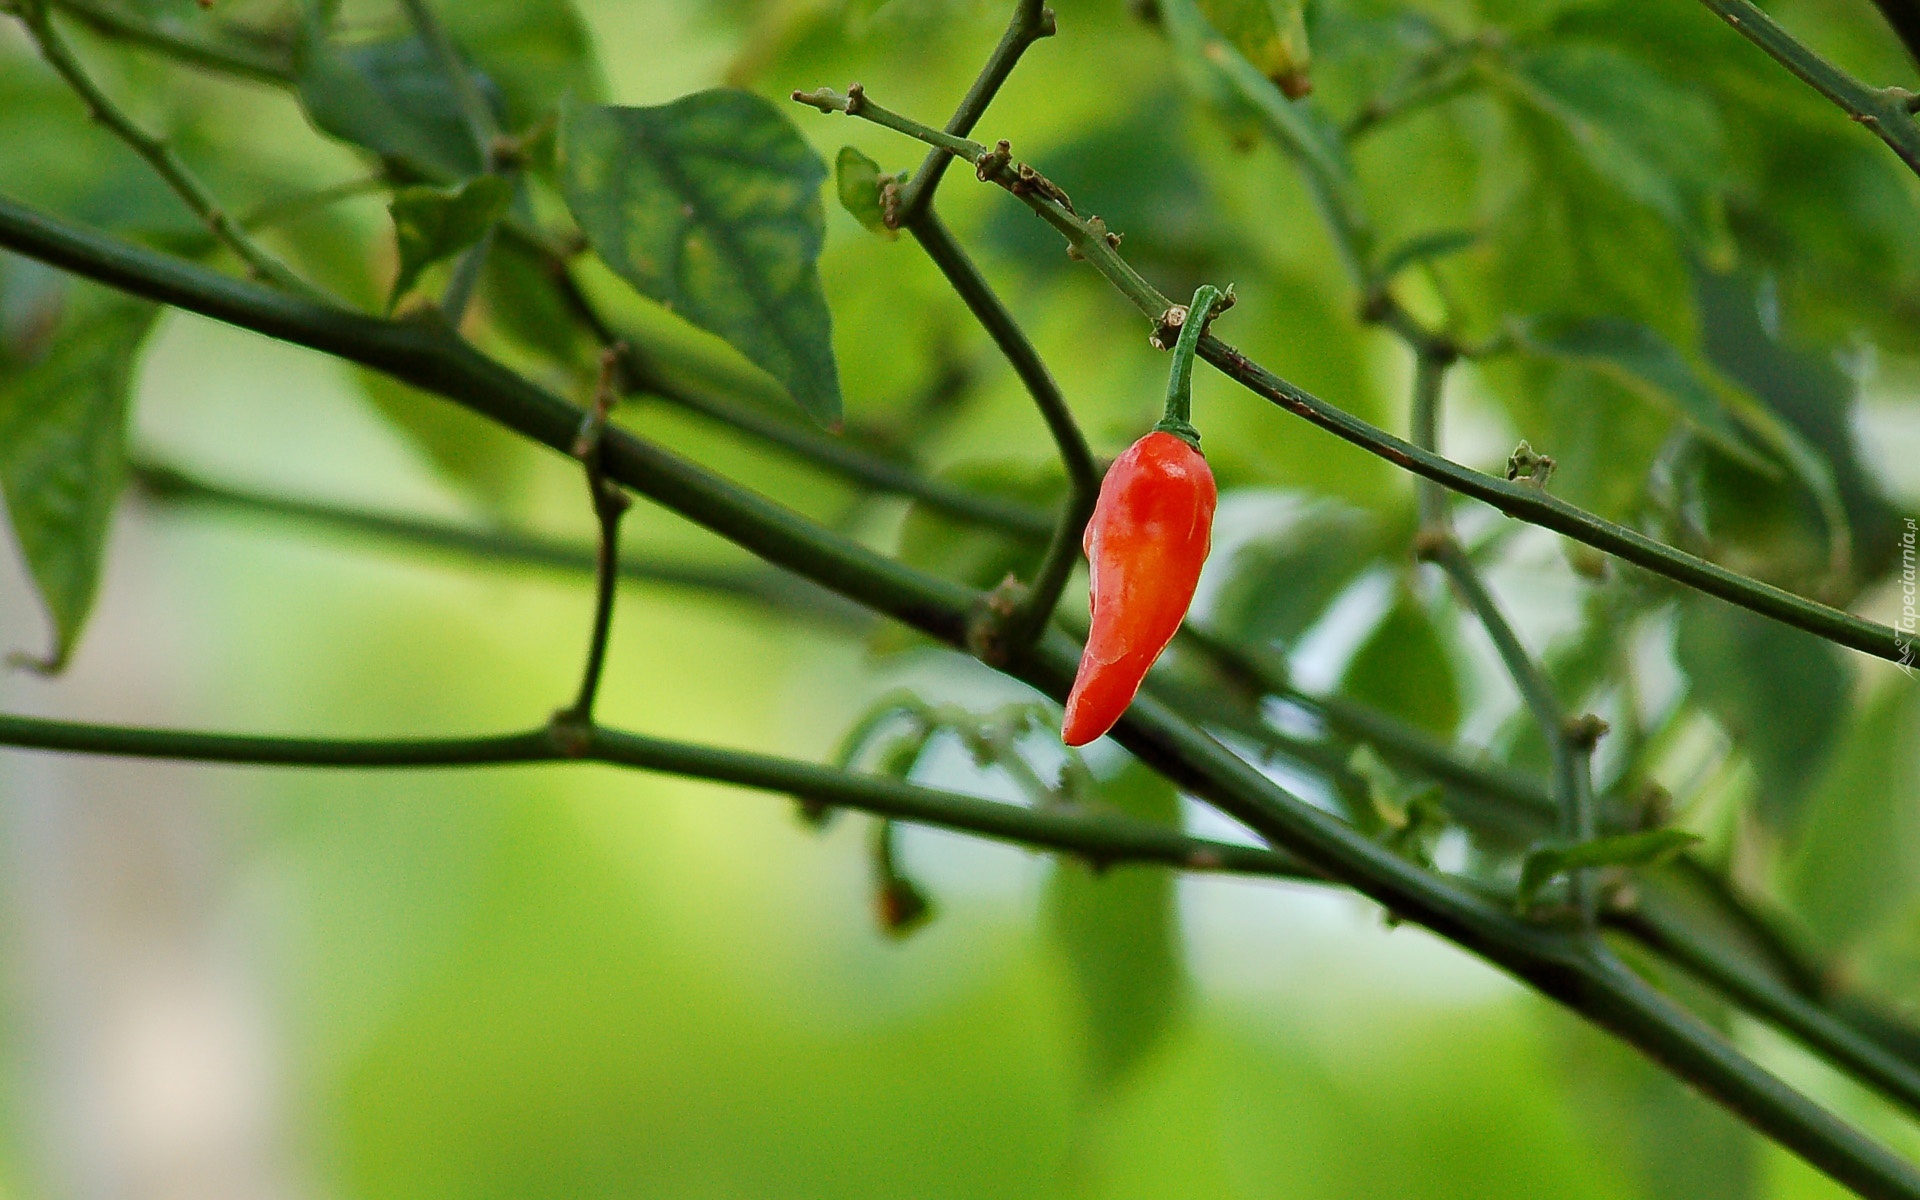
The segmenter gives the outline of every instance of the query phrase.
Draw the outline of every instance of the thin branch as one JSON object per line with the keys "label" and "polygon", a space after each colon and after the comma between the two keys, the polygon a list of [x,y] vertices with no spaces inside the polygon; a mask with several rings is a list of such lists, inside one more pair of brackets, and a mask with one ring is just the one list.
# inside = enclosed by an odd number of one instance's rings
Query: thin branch
{"label": "thin branch", "polygon": [[1885,142],[1909,168],[1920,174],[1920,129],[1913,117],[1916,98],[1913,92],[1895,87],[1877,88],[1866,85],[1811,50],[1749,0],[1701,0],[1707,8]]}
{"label": "thin branch", "polygon": [[[381,512],[272,495],[208,483],[172,468],[137,460],[131,464],[131,480],[145,497],[156,503],[278,518],[394,544],[453,554],[487,566],[522,565],[588,575],[595,570],[597,551],[574,542],[501,528],[476,528],[429,518]],[[703,564],[644,560],[629,554],[618,559],[618,575],[621,581],[682,589],[756,604],[782,615],[803,617],[831,628],[861,632],[873,623],[866,611],[798,577],[761,569],[747,571]]]}
{"label": "thin branch", "polygon": [[197,67],[280,86],[291,86],[297,78],[290,47],[251,46],[231,38],[215,41],[180,32],[158,23],[137,20],[121,7],[94,4],[88,0],[53,0],[59,9],[102,36],[147,47],[166,56]]}
{"label": "thin branch", "polygon": [[1033,582],[999,630],[1003,644],[1029,645],[1039,636],[1052,615],[1081,555],[1081,539],[1099,492],[1100,475],[1087,442],[1061,392],[1025,334],[930,205],[906,225],[1015,370],[1043,416],[1066,471],[1070,489]]}
{"label": "thin branch", "polygon": [[681,383],[642,367],[629,375],[634,391],[655,396],[706,419],[747,434],[876,492],[912,499],[949,516],[1002,530],[1028,541],[1048,538],[1055,526],[1054,518],[1042,508],[1002,496],[986,495],[921,473],[910,465],[875,453],[807,425],[781,418],[754,405]]}
{"label": "thin branch", "polygon": [[93,117],[142,157],[221,243],[230,248],[260,276],[293,293],[316,299],[321,293],[253,241],[237,221],[223,210],[214,196],[164,139],[148,134],[93,81],[54,24],[45,0],[27,0],[15,11],[44,58],[81,99]]}
{"label": "thin branch", "polygon": [[[1731,571],[1573,506],[1540,488],[1493,477],[1417,447],[1277,377],[1210,333],[1200,342],[1200,356],[1247,389],[1355,445],[1417,475],[1500,509],[1507,515],[1546,528],[1702,591],[1841,645],[1889,661],[1900,661],[1900,642],[1894,630]],[[977,142],[954,138],[882,108],[856,88],[844,95],[825,88],[793,95],[795,100],[829,112],[847,112],[910,135],[974,164],[979,175],[1013,193],[1067,237],[1070,244],[1157,325],[1171,302],[1122,259],[1102,234],[1058,200],[1059,189],[1022,164],[1015,164],[1004,144],[992,152]]]}
{"label": "thin branch", "polygon": [[[1017,0],[1006,31],[947,124],[946,132],[959,138],[968,135],[1030,45],[1055,33],[1055,14],[1040,0]],[[948,156],[931,150],[902,190],[898,209],[901,224],[911,226],[929,206],[948,165]]]}
{"label": "thin branch", "polygon": [[662,739],[598,727],[549,726],[522,732],[477,737],[367,740],[298,738],[162,730],[0,715],[0,747],[210,764],[347,769],[431,769],[582,762],[621,766],[808,798],[885,817],[970,833],[1017,845],[1077,855],[1102,863],[1155,863],[1189,871],[1229,873],[1318,882],[1288,857],[1263,848],[1188,837],[1175,829],[1101,810],[1070,806],[1031,808],[785,758]]}
{"label": "thin branch", "polygon": [[588,651],[575,703],[555,716],[556,722],[572,726],[592,727],[593,708],[605,660],[613,612],[617,597],[619,525],[631,502],[624,492],[605,477],[604,438],[608,416],[615,399],[614,377],[624,356],[624,348],[616,346],[604,350],[594,403],[573,449],[575,457],[582,462],[598,532],[595,568],[595,602]]}
{"label": "thin branch", "polygon": [[[1920,1172],[1768,1073],[1663,995],[1591,951],[1584,941],[1516,918],[1498,903],[1409,863],[1289,792],[1148,694],[1140,697],[1115,729],[1119,743],[1169,780],[1241,821],[1315,872],[1346,882],[1400,917],[1424,925],[1616,1033],[1839,1182],[1873,1198],[1920,1200]],[[0,199],[0,244],[115,287],[367,365],[461,404],[534,441],[565,452],[584,413],[480,354],[444,330],[381,320],[302,300],[88,231]],[[763,557],[952,645],[963,644],[976,592],[904,567],[622,429],[607,430],[607,475]],[[1079,653],[1064,635],[1052,634],[1007,664],[1007,672],[1057,700],[1066,693]]]}
{"label": "thin branch", "polygon": [[[1416,544],[1417,556],[1439,566],[1492,641],[1501,660],[1552,753],[1553,801],[1559,814],[1559,835],[1574,843],[1593,839],[1595,825],[1587,754],[1581,753],[1550,680],[1522,642],[1454,533],[1444,488],[1424,479],[1417,484],[1421,525]],[[1438,453],[1438,426],[1446,376],[1453,359],[1422,348],[1416,352],[1414,397],[1409,425],[1416,445],[1428,451]],[[1574,900],[1583,928],[1591,933],[1597,917],[1590,872],[1577,870],[1571,878]]]}

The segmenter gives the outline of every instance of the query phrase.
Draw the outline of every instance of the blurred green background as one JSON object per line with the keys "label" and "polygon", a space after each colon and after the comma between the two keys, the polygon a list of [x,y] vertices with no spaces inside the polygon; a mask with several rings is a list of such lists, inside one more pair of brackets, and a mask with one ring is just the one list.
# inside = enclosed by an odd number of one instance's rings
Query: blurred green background
{"label": "blurred green background", "polygon": [[[1108,872],[920,829],[902,833],[904,864],[938,905],[930,924],[901,940],[875,926],[864,817],[809,830],[784,799],[587,767],[360,775],[95,762],[0,754],[1,1012],[0,1197],[552,1198],[557,1197],[1815,1197],[1839,1191],[1622,1049],[1479,963],[1349,897],[1305,887]],[[1820,506],[1790,479],[1762,478],[1693,435],[1672,399],[1544,354],[1462,371],[1453,388],[1447,451],[1493,470],[1522,435],[1562,459],[1555,491],[1610,516],[1702,539],[1723,562],[1892,620],[1898,520],[1920,508],[1920,205],[1893,157],[1704,13],[1686,4],[1333,0],[1311,7],[1318,111],[1347,118],[1453,41],[1483,37],[1501,58],[1457,94],[1369,133],[1354,161],[1383,246],[1458,227],[1480,239],[1410,284],[1416,303],[1484,338],[1513,318],[1628,318],[1668,339],[1706,377],[1766,406],[1818,448],[1852,528],[1854,562],[1832,573]],[[0,678],[8,710],[197,728],[351,735],[485,731],[533,724],[570,697],[591,603],[584,579],[463,560],[135,495],[114,526],[98,608],[65,676]],[[1854,975],[1908,1010],[1920,975],[1919,702],[1897,672],[1618,576],[1596,585],[1551,537],[1527,530],[1497,543],[1489,572],[1532,643],[1559,648],[1569,696],[1649,734],[1636,757],[1601,761],[1608,783],[1658,779],[1717,854],[1793,910]],[[1230,338],[1276,372],[1388,428],[1403,427],[1408,367],[1397,344],[1367,327],[1294,171],[1238,113],[1208,105],[1154,26],[1119,0],[1058,0],[1060,35],[1035,47],[983,123],[1127,235],[1126,251],[1168,293],[1234,280]],[[1412,489],[1390,469],[1202,373],[1196,411],[1226,494],[1200,612],[1288,652],[1306,684],[1352,691],[1522,764],[1539,761],[1486,647],[1406,560]],[[136,452],[228,485],[587,538],[576,471],[314,355],[178,314],[163,316],[138,372]],[[640,2],[526,5],[537,29],[470,46],[483,65],[523,63],[540,87],[647,105],[727,82],[768,94],[858,79],[884,104],[938,123],[996,41],[1007,6],[973,0]],[[985,669],[901,637],[676,589],[623,591],[600,716],[622,728],[819,759],[887,687],[984,708],[1020,695]],[[1049,492],[1051,448],[1027,398],[916,248],[869,234],[829,201],[823,270],[852,433],[993,486]],[[1134,316],[1021,207],[955,172],[940,205],[1043,352],[1100,454],[1114,454],[1156,415],[1164,367]],[[284,90],[182,73],[74,31],[136,115],[166,129],[236,209],[356,176],[357,152],[314,133]],[[191,247],[192,222],[80,109],[0,23],[0,190],[153,241]],[[957,575],[1003,560],[895,501],[875,500],[666,404],[634,403],[620,418],[791,505]],[[344,294],[374,306],[393,270],[384,198],[369,194],[290,221],[273,243]],[[626,325],[683,369],[783,413],[770,381],[605,278],[589,281]],[[1774,10],[1868,80],[1912,84],[1913,68],[1863,0],[1800,0]],[[1728,1018],[1740,1045],[1881,1136],[1920,1154],[1915,1130],[1757,1025]],[[585,395],[579,362],[536,351],[540,305],[492,280],[473,336],[558,388]],[[632,554],[732,568],[738,552],[645,504],[626,526]],[[881,129],[796,108],[795,125],[825,158],[853,143],[891,171],[917,163],[916,146]],[[24,574],[0,572],[0,641],[38,653],[49,634]],[[939,740],[915,778],[1010,798],[1005,780]],[[1183,812],[1104,747],[1091,764],[1144,812]],[[1319,519],[1355,522],[1331,565],[1296,552]],[[0,313],[57,282],[6,259]],[[1419,651],[1385,673],[1348,667],[1385,639]],[[127,0],[145,18],[192,22],[193,4]],[[341,14],[345,27],[380,30],[393,14],[370,2]],[[267,19],[274,5],[221,3],[225,20]]]}

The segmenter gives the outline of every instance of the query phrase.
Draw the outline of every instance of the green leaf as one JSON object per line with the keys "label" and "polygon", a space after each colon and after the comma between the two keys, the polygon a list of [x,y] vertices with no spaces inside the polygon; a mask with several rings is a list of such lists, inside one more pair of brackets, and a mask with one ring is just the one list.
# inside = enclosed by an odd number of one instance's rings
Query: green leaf
{"label": "green leaf", "polygon": [[836,157],[836,184],[838,197],[843,208],[864,227],[891,239],[897,238],[897,232],[886,224],[882,193],[884,187],[896,181],[896,177],[883,173],[876,162],[852,146],[843,146]]}
{"label": "green leaf", "polygon": [[1844,724],[1850,687],[1847,671],[1832,643],[1712,598],[1692,595],[1683,603],[1675,641],[1675,657],[1690,682],[1690,697],[1716,720],[1751,762],[1757,779],[1757,814],[1778,832],[1789,832],[1795,827],[1804,794]]}
{"label": "green leaf", "polygon": [[525,495],[533,458],[525,442],[495,423],[445,399],[413,389],[381,373],[363,369],[353,372],[367,401],[421,453],[439,475],[471,499],[493,512],[508,510]]}
{"label": "green leaf", "polygon": [[[1082,127],[1066,142],[1047,148],[1046,169],[1057,179],[1071,181],[1072,196],[1083,212],[1100,214],[1110,230],[1123,234],[1126,258],[1171,294],[1190,295],[1200,284],[1227,272],[1237,240],[1230,219],[1198,162],[1192,137],[1161,103],[1149,103],[1127,110],[1110,123]],[[1028,273],[1067,276],[1086,283],[1088,272],[1062,252],[1061,235],[1020,206],[995,205],[983,231],[989,244]]]}
{"label": "green leaf", "polygon": [[[897,556],[902,562],[984,590],[997,586],[1010,574],[1029,580],[1044,554],[1044,544],[976,523],[962,521],[916,500],[909,509],[901,530]],[[1056,466],[987,461],[960,464],[937,473],[938,480],[978,493],[1048,507],[1058,505],[1065,493],[1065,480]]]}
{"label": "green leaf", "polygon": [[552,113],[566,96],[580,103],[600,100],[605,88],[594,52],[592,34],[571,0],[459,0],[439,7],[449,34],[496,88],[505,128],[520,132]]}
{"label": "green leaf", "polygon": [[1698,92],[1672,82],[1640,60],[1603,45],[1591,43],[1557,43],[1511,58],[1511,70],[1501,75],[1516,95],[1559,126],[1596,174],[1659,215],[1716,260],[1731,254],[1722,200],[1726,171],[1725,137],[1713,105]]}
{"label": "green leaf", "polygon": [[1712,382],[1679,349],[1650,326],[1615,317],[1542,317],[1517,324],[1521,344],[1535,354],[1581,365],[1605,375],[1630,390],[1672,409],[1722,452],[1763,474],[1778,474],[1778,466],[1756,448],[1729,411]]}
{"label": "green leaf", "polygon": [[1437,231],[1411,238],[1384,256],[1376,273],[1381,280],[1390,281],[1407,269],[1446,257],[1471,247],[1482,238],[1477,231],[1462,229],[1450,229]]}
{"label": "green leaf", "polygon": [[1298,98],[1311,92],[1309,44],[1302,0],[1195,0],[1205,17],[1249,62],[1291,98]]}
{"label": "green leaf", "polygon": [[1209,612],[1208,628],[1232,639],[1257,643],[1290,645],[1321,617],[1331,603],[1370,565],[1378,551],[1381,536],[1370,516],[1361,510],[1332,502],[1315,503],[1268,535],[1243,544],[1234,555],[1227,578]]}
{"label": "green leaf", "polygon": [[1463,713],[1459,682],[1451,653],[1427,610],[1411,592],[1403,589],[1397,601],[1349,662],[1338,689],[1348,697],[1401,718],[1444,739],[1451,739]]}
{"label": "green leaf", "polygon": [[563,138],[565,196],[575,219],[601,259],[637,290],[720,337],[783,384],[802,408],[824,425],[838,424],[842,402],[828,310],[816,267],[825,229],[819,190],[827,169],[782,114],[764,97],[720,88],[651,108],[583,106],[569,112]]}
{"label": "green leaf", "polygon": [[[307,27],[296,55],[297,92],[313,125],[332,136],[370,150],[426,179],[444,183],[480,174],[485,166],[463,117],[456,94],[430,47],[416,36],[350,44],[330,38],[320,26]],[[579,101],[596,99],[604,90],[585,25],[569,0],[463,0],[440,8],[449,34],[475,69],[476,83],[505,131],[520,133],[552,113],[564,95]]]}
{"label": "green leaf", "polygon": [[[1641,1200],[1756,1200],[1773,1192],[1764,1185],[1762,1140],[1739,1120],[1624,1043],[1586,1022],[1555,1012],[1549,1028],[1559,1035],[1547,1044],[1545,1056],[1563,1081],[1597,1161],[1608,1161],[1630,1184],[1625,1194]],[[1723,1033],[1729,1029],[1727,1006],[1719,996],[1657,960],[1647,961],[1629,951],[1629,965]]]}
{"label": "green leaf", "polygon": [[[429,47],[416,37],[344,46],[311,32],[303,45],[298,68],[298,94],[311,122],[321,131],[371,151],[417,175],[440,182],[480,175],[486,169],[450,84]],[[498,93],[484,77],[478,81],[490,103],[498,108]]]}
{"label": "green leaf", "polygon": [[491,325],[526,349],[571,366],[579,361],[586,334],[560,290],[547,261],[539,252],[512,237],[499,237],[487,256],[482,295],[484,309]]}
{"label": "green leaf", "polygon": [[504,215],[513,198],[514,186],[500,175],[480,175],[455,188],[409,187],[396,192],[389,206],[395,229],[399,268],[387,305],[389,313],[427,267],[455,255],[477,242]]}
{"label": "green leaf", "polygon": [[1844,953],[1869,940],[1893,919],[1907,914],[1920,890],[1920,689],[1907,679],[1892,679],[1856,718],[1806,800],[1799,836],[1792,845],[1783,878],[1783,890],[1818,941],[1831,952]]}
{"label": "green leaf", "polygon": [[[1056,868],[1043,903],[1045,918],[1064,956],[1070,987],[1079,1004],[1087,1039],[1089,1090],[1097,1096],[1123,1081],[1168,1030],[1181,1007],[1185,987],[1172,872],[1124,866],[1097,873],[1064,857]],[[1180,802],[1172,785],[1135,761],[1100,787],[1095,800],[1137,818],[1177,826]]]}
{"label": "green leaf", "polygon": [[1352,167],[1338,132],[1314,106],[1290,104],[1271,80],[1212,25],[1192,0],[1161,0],[1161,15],[1192,86],[1231,119],[1258,122],[1300,165],[1325,214],[1342,229],[1341,238],[1363,252],[1364,234],[1347,219],[1360,208]]}
{"label": "green leaf", "polygon": [[1530,851],[1523,860],[1516,900],[1521,911],[1526,910],[1543,887],[1556,877],[1579,869],[1615,866],[1648,866],[1667,861],[1701,840],[1697,835],[1678,829],[1665,828],[1603,838],[1567,845],[1545,844]]}
{"label": "green leaf", "polygon": [[125,480],[128,401],[138,352],[156,317],[156,306],[114,298],[63,322],[39,360],[0,375],[0,479],[17,543],[55,629],[53,653],[31,665],[51,673],[65,666],[97,592],[110,522]]}

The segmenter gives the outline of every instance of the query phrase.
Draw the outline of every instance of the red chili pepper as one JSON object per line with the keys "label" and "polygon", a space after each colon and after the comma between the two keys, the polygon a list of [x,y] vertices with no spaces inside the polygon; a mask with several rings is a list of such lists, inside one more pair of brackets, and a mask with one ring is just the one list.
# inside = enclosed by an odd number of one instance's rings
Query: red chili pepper
{"label": "red chili pepper", "polygon": [[1091,567],[1091,630],[1067,704],[1062,736],[1068,746],[1084,745],[1107,732],[1129,706],[1148,671],[1172,639],[1188,610],[1209,548],[1217,494],[1214,478],[1201,452],[1177,435],[1156,430],[1141,438],[1115,461],[1106,475],[1083,541]]}
{"label": "red chili pepper", "polygon": [[1082,746],[1107,733],[1129,707],[1147,673],[1175,635],[1192,601],[1209,548],[1218,490],[1190,420],[1192,363],[1202,334],[1211,316],[1232,299],[1203,284],[1183,316],[1168,385],[1166,413],[1161,422],[1114,461],[1105,476],[1082,542],[1091,567],[1091,629],[1066,706],[1061,735],[1067,746]]}

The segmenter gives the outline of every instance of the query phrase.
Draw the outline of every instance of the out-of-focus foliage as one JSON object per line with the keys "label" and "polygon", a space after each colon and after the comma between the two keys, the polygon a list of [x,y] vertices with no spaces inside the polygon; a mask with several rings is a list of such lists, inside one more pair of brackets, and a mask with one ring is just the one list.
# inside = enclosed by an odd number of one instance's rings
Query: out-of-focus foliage
{"label": "out-of-focus foliage", "polygon": [[[1505,984],[1410,967],[1440,952],[1291,891],[1028,859],[903,828],[887,853],[937,907],[928,925],[895,942],[873,929],[865,822],[807,832],[776,804],[558,774],[359,785],[333,778],[249,782],[268,802],[234,840],[288,949],[271,964],[300,1114],[322,1189],[374,1199],[554,1196],[1827,1196],[1696,1097],[1588,1033],[1543,1033]],[[1636,0],[1056,1],[1059,33],[1033,47],[981,124],[1123,236],[1121,251],[1169,295],[1232,281],[1240,299],[1219,332],[1271,370],[1396,433],[1406,432],[1405,348],[1365,320],[1356,267],[1383,275],[1419,320],[1500,352],[1451,373],[1442,448],[1496,474],[1520,438],[1557,460],[1551,492],[1759,579],[1897,621],[1903,534],[1920,482],[1860,404],[1920,359],[1920,184],[1882,145],[1697,5]],[[843,422],[848,444],[995,498],[1051,510],[1064,492],[1051,441],[1022,387],[910,239],[877,238],[880,186],[924,149],[882,128],[787,104],[789,90],[860,81],[885,105],[939,126],[997,39],[1006,6],[981,0],[448,3],[438,6],[511,153],[475,231],[435,238],[417,208],[486,169],[437,58],[387,2],[89,0],[89,6],[280,65],[278,81],[175,66],[62,15],[90,67],[277,255],[370,313],[411,283],[429,300],[457,250],[492,241],[463,333],[510,365],[578,399],[596,376],[583,296],[661,377],[707,383],[759,420]],[[1855,984],[1899,999],[1920,983],[1920,770],[1913,681],[1777,624],[1464,508],[1461,530],[1572,709],[1606,715],[1596,786],[1616,842],[1533,860],[1544,898],[1569,865],[1635,863],[1679,848],[1672,830],[1645,834],[1656,784],[1674,823]],[[384,499],[398,445],[423,469],[402,494],[468,517],[585,534],[578,473],[443,403],[354,370],[323,383],[354,396],[389,457],[307,452],[295,388],[249,378],[273,455],[226,431],[174,440],[127,412],[149,358],[210,333],[170,322],[13,257],[0,259],[0,471],[15,539],[63,660],[118,562],[111,525],[128,443],[281,473]],[[1224,496],[1197,624],[1289,668],[1297,680],[1544,779],[1546,747],[1452,597],[1412,561],[1414,491],[1401,472],[1202,372],[1194,411]],[[302,558],[226,530],[154,533],[144,507],[128,562],[174,554],[211,626],[204,697],[162,711],[390,733],[541,714],[562,698],[587,611],[583,593],[513,576],[488,586]],[[1009,699],[973,665],[885,627],[835,638],[717,597],[632,594],[622,602],[609,717],[817,758],[889,687],[983,710]],[[939,209],[1030,335],[1100,455],[1117,453],[1157,415],[1164,365],[1139,318],[1023,206],[960,169],[942,186]],[[0,48],[0,192],[231,269],[204,227],[39,64],[8,22]],[[1033,573],[1041,543],[835,479],[670,400],[615,413],[676,450],[915,566],[983,589]],[[1420,861],[1511,888],[1525,848],[1465,830],[1419,770],[1354,758],[1313,716],[1273,720],[1323,751],[1318,764],[1262,752],[1276,775]],[[1876,84],[1915,86],[1916,70],[1867,4],[1796,0],[1769,7],[1819,49]],[[1185,810],[1173,787],[1104,746],[1080,802],[1177,823]],[[713,537],[645,508],[628,523],[632,552],[725,569],[745,566]],[[902,769],[925,783],[979,789],[1007,781],[929,736]],[[1228,739],[1266,712],[1207,676]],[[1310,43],[1312,96],[1288,101],[1267,78],[1303,68]],[[9,650],[41,633],[26,605],[4,611]],[[300,698],[249,702],[268,676]]]}

